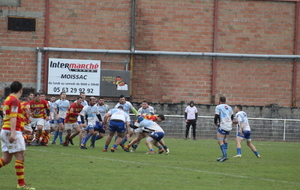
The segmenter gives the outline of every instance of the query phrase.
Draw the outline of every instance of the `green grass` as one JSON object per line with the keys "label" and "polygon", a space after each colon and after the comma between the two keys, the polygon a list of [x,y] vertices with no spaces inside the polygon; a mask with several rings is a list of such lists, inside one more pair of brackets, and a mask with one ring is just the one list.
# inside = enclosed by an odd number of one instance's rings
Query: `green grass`
{"label": "green grass", "polygon": [[[241,190],[246,189],[268,189],[277,190],[300,189],[300,181],[299,177],[300,167],[297,161],[300,155],[299,143],[286,143],[261,141],[253,143],[257,148],[262,158],[258,159],[247,146],[244,141],[242,145],[242,158],[232,158],[235,154],[235,141],[229,141],[229,152],[230,159],[225,162],[221,163],[216,162],[216,158],[220,156],[221,152],[216,140],[200,140],[196,141],[179,139],[164,139],[171,151],[170,155],[161,154],[145,155],[147,150],[143,140],[135,153],[129,153],[125,152],[119,148],[115,153],[107,152],[102,152],[104,140],[97,141],[96,149],[80,150],[77,146],[63,147],[60,145],[49,145],[49,147],[28,147],[26,151],[25,172],[26,182],[33,185],[38,190],[97,190],[128,189],[132,190],[149,189],[190,189],[209,189],[213,190],[218,189],[237,189]],[[0,169],[0,189],[5,190],[16,189],[16,177],[14,171],[14,161],[8,165]]]}

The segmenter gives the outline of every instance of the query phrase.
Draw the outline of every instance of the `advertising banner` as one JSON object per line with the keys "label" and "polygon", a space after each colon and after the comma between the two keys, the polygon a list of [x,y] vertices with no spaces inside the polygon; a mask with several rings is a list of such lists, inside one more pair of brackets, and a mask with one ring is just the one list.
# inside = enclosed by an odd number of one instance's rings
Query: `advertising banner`
{"label": "advertising banner", "polygon": [[79,95],[80,92],[85,92],[87,96],[99,96],[100,92],[100,86],[101,74],[100,70],[101,64],[100,60],[89,60],[69,59],[65,59],[49,58],[48,71],[48,85],[47,94],[55,95],[59,95],[63,91],[67,93],[67,95]]}
{"label": "advertising banner", "polygon": [[114,97],[119,97],[120,95],[124,95],[125,97],[129,97],[130,95],[130,71],[116,70],[101,70],[101,83],[100,81],[101,87],[101,96]]}

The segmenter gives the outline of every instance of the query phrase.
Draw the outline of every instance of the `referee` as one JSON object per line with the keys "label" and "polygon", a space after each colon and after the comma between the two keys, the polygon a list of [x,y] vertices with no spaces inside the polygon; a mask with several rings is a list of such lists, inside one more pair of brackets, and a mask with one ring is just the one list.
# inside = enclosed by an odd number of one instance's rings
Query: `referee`
{"label": "referee", "polygon": [[185,115],[186,127],[185,140],[189,139],[188,138],[189,130],[191,125],[192,125],[193,131],[193,140],[196,140],[196,122],[198,117],[198,113],[197,109],[194,105],[194,101],[192,101],[194,100],[190,101],[189,106],[186,107],[185,111]]}

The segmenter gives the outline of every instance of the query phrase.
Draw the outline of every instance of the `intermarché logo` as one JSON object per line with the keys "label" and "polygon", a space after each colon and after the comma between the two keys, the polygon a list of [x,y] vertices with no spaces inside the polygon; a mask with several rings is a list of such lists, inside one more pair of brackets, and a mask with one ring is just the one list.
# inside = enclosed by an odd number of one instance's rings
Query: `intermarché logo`
{"label": "intermarch\u00e9 logo", "polygon": [[73,63],[65,63],[59,62],[61,61],[55,62],[51,61],[50,64],[50,68],[66,68],[70,71],[75,72],[93,72],[97,73],[99,66],[100,65],[96,63],[96,64],[91,63],[87,64]]}

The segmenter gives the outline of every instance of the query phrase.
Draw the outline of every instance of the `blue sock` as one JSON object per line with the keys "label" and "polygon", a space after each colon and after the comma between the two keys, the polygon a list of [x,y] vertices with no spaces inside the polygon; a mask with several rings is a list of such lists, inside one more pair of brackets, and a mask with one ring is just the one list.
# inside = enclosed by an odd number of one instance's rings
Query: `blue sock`
{"label": "blue sock", "polygon": [[62,132],[57,133],[59,134],[59,138],[61,143],[63,142],[62,136]]}
{"label": "blue sock", "polygon": [[158,149],[162,149],[162,146],[157,146]]}
{"label": "blue sock", "polygon": [[224,143],[224,146],[227,154],[228,147],[228,143],[226,143],[228,142]]}
{"label": "blue sock", "polygon": [[138,145],[136,144],[134,144],[133,147],[133,149],[137,149]]}
{"label": "blue sock", "polygon": [[95,138],[95,140],[98,140],[102,138],[102,136],[101,138],[98,134]]}
{"label": "blue sock", "polygon": [[112,148],[116,148],[117,146],[115,143],[112,147]]}
{"label": "blue sock", "polygon": [[125,143],[127,140],[126,135],[121,142],[120,144],[125,144]]}
{"label": "blue sock", "polygon": [[256,156],[259,155],[258,151],[254,151],[254,153]]}
{"label": "blue sock", "polygon": [[92,136],[91,139],[91,143],[94,144],[96,140],[96,136]]}
{"label": "blue sock", "polygon": [[165,150],[169,148],[165,145],[166,146],[163,146]]}
{"label": "blue sock", "polygon": [[153,149],[149,149],[150,152],[155,150]]}
{"label": "blue sock", "polygon": [[226,148],[225,150],[225,145],[224,144],[220,146],[220,148],[222,152],[223,157],[227,157]]}
{"label": "blue sock", "polygon": [[104,149],[108,149],[108,145],[104,145]]}
{"label": "blue sock", "polygon": [[59,134],[59,131],[55,131],[54,133],[54,137],[53,142],[55,142]]}
{"label": "blue sock", "polygon": [[80,144],[86,144],[86,143],[89,139],[91,136],[91,134],[89,133],[82,139],[82,143]]}
{"label": "blue sock", "polygon": [[241,155],[241,148],[237,148],[236,151],[237,149],[237,155]]}

